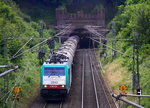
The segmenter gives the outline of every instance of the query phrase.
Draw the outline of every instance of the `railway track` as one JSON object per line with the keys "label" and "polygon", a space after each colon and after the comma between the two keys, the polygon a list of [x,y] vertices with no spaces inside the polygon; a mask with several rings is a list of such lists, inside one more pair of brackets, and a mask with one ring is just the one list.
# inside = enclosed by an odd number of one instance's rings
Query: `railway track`
{"label": "railway track", "polygon": [[[104,94],[106,98],[102,100],[104,101],[106,99],[105,103],[107,100],[109,107],[114,108],[118,108],[118,106],[115,101],[110,94],[112,94],[112,90],[110,88],[104,80],[102,74],[99,74],[103,72],[101,71],[104,71],[102,67],[101,63],[98,59],[96,55],[97,55],[96,52],[95,48],[92,52],[91,50],[91,55],[93,62],[94,60],[93,64],[94,62],[95,74],[97,78],[95,79],[99,80],[100,86],[101,84],[101,89],[98,90],[103,91],[103,95]],[[101,107],[103,107],[102,105]]]}
{"label": "railway track", "polygon": [[72,84],[70,91],[70,92],[66,98],[65,101],[61,102],[53,103],[44,103],[42,99],[41,104],[38,102],[37,102],[31,107],[29,108],[116,108],[114,104],[111,100],[110,96],[108,96],[109,94],[108,90],[106,88],[103,80],[99,73],[100,68],[97,65],[98,62],[97,61],[94,52],[94,50],[82,49],[81,49],[76,52],[76,53],[73,71]]}
{"label": "railway track", "polygon": [[82,78],[82,103],[81,108],[113,108],[110,101],[107,96],[106,93],[105,88],[98,73],[99,73],[97,68],[97,64],[95,64],[97,60],[93,59],[95,58],[94,50],[85,50],[85,55],[83,61],[84,67],[83,65]]}
{"label": "railway track", "polygon": [[102,82],[102,77],[100,77],[100,71],[99,73],[100,69],[97,68],[97,64],[96,61],[98,61],[94,58],[97,58],[95,56],[95,52],[94,51],[90,51],[89,53],[90,63],[91,61],[91,66],[93,70],[92,69],[93,77],[93,78],[95,82],[96,88],[95,86],[95,91],[97,91],[96,94],[98,98],[97,99],[98,103],[97,108],[112,108],[112,106],[110,100],[109,100],[107,95],[105,86]]}
{"label": "railway track", "polygon": [[93,71],[91,67],[90,59],[89,57],[88,50],[84,50],[85,53],[84,58],[84,67],[83,65],[84,70],[82,75],[85,75],[81,78],[83,78],[82,88],[84,88],[82,96],[83,96],[82,99],[83,97],[82,104],[83,104],[82,108],[90,108],[94,107],[92,108],[97,108],[97,101],[95,93],[95,88],[94,90],[95,86],[93,80],[92,71]]}
{"label": "railway track", "polygon": [[52,103],[46,102],[42,108],[62,108],[63,104],[63,102],[56,103]]}

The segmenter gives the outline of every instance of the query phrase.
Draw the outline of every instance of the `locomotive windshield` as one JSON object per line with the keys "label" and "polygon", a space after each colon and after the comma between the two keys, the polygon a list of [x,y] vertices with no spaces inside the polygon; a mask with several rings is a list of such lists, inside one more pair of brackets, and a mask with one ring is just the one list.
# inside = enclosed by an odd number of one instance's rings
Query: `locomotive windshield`
{"label": "locomotive windshield", "polygon": [[55,67],[45,67],[44,70],[44,76],[64,76],[65,74],[65,68]]}

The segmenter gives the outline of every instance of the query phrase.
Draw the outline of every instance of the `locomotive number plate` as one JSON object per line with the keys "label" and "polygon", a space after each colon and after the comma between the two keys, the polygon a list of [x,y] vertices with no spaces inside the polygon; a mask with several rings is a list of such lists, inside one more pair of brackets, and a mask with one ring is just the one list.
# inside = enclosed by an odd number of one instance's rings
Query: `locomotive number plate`
{"label": "locomotive number plate", "polygon": [[51,81],[51,84],[58,84],[58,81]]}

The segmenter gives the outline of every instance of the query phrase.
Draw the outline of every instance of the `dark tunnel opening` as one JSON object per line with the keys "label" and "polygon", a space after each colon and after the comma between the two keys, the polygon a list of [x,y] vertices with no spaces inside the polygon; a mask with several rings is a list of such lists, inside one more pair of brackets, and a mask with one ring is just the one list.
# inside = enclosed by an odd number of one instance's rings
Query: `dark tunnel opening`
{"label": "dark tunnel opening", "polygon": [[74,36],[75,35],[79,36],[80,40],[78,45],[79,47],[79,49],[85,49],[92,48],[96,48],[99,46],[96,44],[95,43],[93,47],[93,43],[91,39],[90,40],[91,35],[86,29],[82,28],[77,28],[79,29],[75,29],[70,35],[70,36]]}

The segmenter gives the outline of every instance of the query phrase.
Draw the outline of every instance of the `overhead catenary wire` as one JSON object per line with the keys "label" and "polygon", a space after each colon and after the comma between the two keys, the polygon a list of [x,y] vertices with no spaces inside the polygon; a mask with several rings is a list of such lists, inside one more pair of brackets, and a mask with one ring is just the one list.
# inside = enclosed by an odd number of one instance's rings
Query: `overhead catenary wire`
{"label": "overhead catenary wire", "polygon": [[[21,72],[20,75],[18,76],[18,79],[16,80],[16,82],[13,87],[11,88],[11,90],[7,92],[7,94],[4,96],[4,98],[7,96],[5,103],[7,103],[8,99],[9,99],[12,93],[13,89],[17,85],[18,85],[18,84],[21,85],[19,84],[23,79],[25,75],[25,73],[22,74]],[[39,45],[43,44],[44,42],[46,42],[48,39],[51,39],[51,37],[46,39],[45,40],[32,47],[33,47],[25,51],[24,52],[17,55],[15,54],[16,56],[13,57],[13,59],[25,53],[25,52],[27,52],[36,47]],[[55,36],[52,37],[57,37],[58,35],[60,35],[60,34],[64,34],[67,30],[63,30],[55,35]],[[12,106],[13,106],[13,104],[16,103],[13,101]],[[69,27],[66,27],[66,28],[69,28]],[[6,104],[4,106],[6,105]],[[12,83],[13,84],[13,83]],[[7,95],[8,95],[8,96]],[[2,98],[1,98],[2,99]]]}
{"label": "overhead catenary wire", "polygon": [[13,37],[10,37],[6,39],[9,40],[29,40],[31,37],[33,40],[38,39],[48,39],[46,38],[41,38],[34,36],[26,37],[22,37],[17,36]]}
{"label": "overhead catenary wire", "polygon": [[46,40],[45,40],[41,42],[29,49],[24,51],[24,52],[21,53],[11,58],[10,60],[17,58],[19,56],[20,56],[25,53],[28,52],[34,48],[42,44],[48,40],[47,38]]}
{"label": "overhead catenary wire", "polygon": [[[11,108],[13,108],[13,106],[15,102],[15,99],[12,103]],[[66,33],[64,32],[66,31],[62,32],[62,33]],[[55,34],[55,36],[56,36],[56,35]],[[24,77],[24,76],[23,75],[23,77]]]}
{"label": "overhead catenary wire", "polygon": [[[21,53],[11,58],[10,60],[17,58],[19,56],[20,56],[25,53],[28,52],[34,48],[44,43],[49,39],[51,39],[51,37],[49,38],[47,38],[41,42],[29,49],[24,51],[24,52]],[[72,26],[70,24],[67,26],[61,31],[54,36],[52,37],[57,37],[61,34],[65,34],[67,30],[71,28],[70,26]]]}
{"label": "overhead catenary wire", "polygon": [[[28,39],[32,38],[32,40],[37,39],[48,39],[46,38],[40,38],[32,36],[33,37],[17,37],[7,38],[7,40],[30,40]],[[107,38],[99,37],[101,38],[100,39],[110,41],[114,40],[119,41],[133,41],[133,39],[129,39],[117,38],[116,39],[112,38]],[[95,38],[95,39],[99,39],[99,38]]]}
{"label": "overhead catenary wire", "polygon": [[34,38],[32,37],[19,49],[11,58],[12,58],[18,54],[29,42]]}
{"label": "overhead catenary wire", "polygon": [[117,39],[111,38],[107,38],[102,34],[96,31],[98,30],[95,30],[95,27],[90,25],[87,25],[83,27],[85,28],[90,32],[95,35],[99,36],[100,38],[100,39],[109,41],[110,40],[123,41],[133,41],[133,39],[119,39],[115,38]]}
{"label": "overhead catenary wire", "polygon": [[102,34],[96,31],[92,26],[88,25],[86,25],[85,28],[89,31],[95,35],[105,38],[106,37]]}
{"label": "overhead catenary wire", "polygon": [[[19,56],[20,56],[25,53],[28,52],[34,48],[44,43],[49,39],[52,39],[50,38],[52,37],[48,38],[37,44],[31,48],[27,50],[26,50],[23,52],[11,58],[10,60],[17,58]],[[61,31],[63,32],[60,32],[53,37],[57,37],[59,35],[64,33],[66,31]]]}
{"label": "overhead catenary wire", "polygon": [[108,38],[98,37],[100,38],[96,38],[94,39],[99,39],[109,41],[114,41],[112,40],[119,41],[131,41],[132,43],[133,39],[129,39],[117,38],[116,39],[112,38]]}
{"label": "overhead catenary wire", "polygon": [[89,38],[96,42],[105,46],[108,48],[109,48],[125,56],[131,58],[133,58],[133,56],[128,55],[120,51],[113,48],[102,43],[92,38]]}
{"label": "overhead catenary wire", "polygon": [[[18,79],[16,80],[16,82],[12,88],[11,89],[7,94],[6,96],[7,96],[5,103],[7,103],[8,99],[10,98],[11,93],[12,93],[13,89],[15,86],[18,85],[23,79],[25,75],[25,72],[22,74],[21,72],[20,75],[18,76]],[[29,49],[24,52],[23,53],[19,54],[20,55],[34,48],[37,46],[45,42],[46,41],[51,38],[49,38],[34,46],[34,47],[31,48],[31,49]],[[65,31],[63,31],[55,35],[55,37],[65,32]],[[18,55],[14,57],[14,58],[18,57]],[[8,95],[8,96],[7,95]],[[14,103],[14,102],[13,102]]]}

